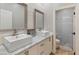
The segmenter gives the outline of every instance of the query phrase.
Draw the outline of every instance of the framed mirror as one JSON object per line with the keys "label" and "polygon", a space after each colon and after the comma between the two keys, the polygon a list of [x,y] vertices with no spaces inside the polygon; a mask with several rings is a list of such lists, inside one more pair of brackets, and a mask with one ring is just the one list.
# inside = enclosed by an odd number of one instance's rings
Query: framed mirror
{"label": "framed mirror", "polygon": [[0,3],[0,30],[3,30],[1,31],[6,30],[4,31],[9,30],[14,30],[14,29],[18,30],[22,29],[26,29],[27,25],[27,5],[23,3]]}
{"label": "framed mirror", "polygon": [[12,7],[11,9],[12,5],[11,7],[12,4],[4,3],[0,3],[0,31],[7,30],[12,30],[13,29],[12,27],[13,25],[12,24],[13,16]]}
{"label": "framed mirror", "polygon": [[14,12],[13,16],[14,20],[13,18],[13,29],[19,30],[26,29],[27,24],[26,26],[27,22],[26,24],[27,20],[27,5],[23,3],[16,3],[18,4],[14,4],[13,7],[13,14]]}
{"label": "framed mirror", "polygon": [[43,30],[44,28],[44,13],[43,12],[36,9],[34,11],[34,21],[35,19],[34,24],[35,30],[39,29],[37,30]]}

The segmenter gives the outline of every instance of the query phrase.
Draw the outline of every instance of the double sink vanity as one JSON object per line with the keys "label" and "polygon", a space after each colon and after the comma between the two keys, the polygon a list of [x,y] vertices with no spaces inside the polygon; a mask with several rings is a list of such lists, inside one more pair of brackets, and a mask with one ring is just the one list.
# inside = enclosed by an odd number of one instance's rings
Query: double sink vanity
{"label": "double sink vanity", "polygon": [[0,47],[0,52],[1,56],[2,54],[6,55],[4,54],[11,55],[49,55],[52,51],[52,38],[53,34],[48,32],[44,33],[45,32],[41,32],[39,33],[34,36],[29,35],[25,34],[22,34],[14,36],[10,36],[4,37],[4,42]]}
{"label": "double sink vanity", "polygon": [[[0,34],[3,35],[4,32],[6,34],[8,31],[13,33],[10,35],[5,36],[5,34],[2,39],[3,41],[3,42],[0,46],[0,55],[47,55],[51,53],[52,51],[53,45],[52,47],[53,43],[52,43],[53,41],[53,33],[45,30],[44,25],[44,20],[45,22],[44,16],[44,12],[41,11],[35,8],[32,13],[33,13],[35,14],[31,15],[30,16],[34,17],[30,19],[29,17],[28,19],[29,14],[28,16],[29,12],[27,11],[29,11],[29,7],[28,4],[20,3],[10,3],[12,4],[7,3],[4,3],[0,4],[0,17],[1,15],[0,20],[1,20],[0,23]],[[17,32],[21,32],[19,31],[21,30],[25,32],[19,33],[17,35]],[[34,33],[30,32],[34,30]],[[1,33],[2,31],[3,33]],[[35,35],[32,35],[33,34]]]}

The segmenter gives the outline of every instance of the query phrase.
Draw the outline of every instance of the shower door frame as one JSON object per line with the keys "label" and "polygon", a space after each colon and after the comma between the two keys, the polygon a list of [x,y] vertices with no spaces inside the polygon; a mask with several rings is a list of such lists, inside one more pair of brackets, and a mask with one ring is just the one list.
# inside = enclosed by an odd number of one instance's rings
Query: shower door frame
{"label": "shower door frame", "polygon": [[[55,17],[56,17],[56,13],[57,11],[59,11],[59,10],[67,9],[67,8],[75,8],[75,5],[67,5],[67,6],[62,6],[62,7],[57,8],[54,10],[55,11],[54,16],[55,16],[54,18],[54,22],[55,22],[54,25],[55,27],[54,27],[54,36],[56,40],[56,24],[55,23],[56,23],[56,18]],[[72,43],[73,44],[73,52],[75,52],[75,40],[74,40],[75,36],[73,35],[73,39],[72,40],[73,40],[73,43]],[[74,29],[75,28],[75,24],[74,21],[75,21],[75,17],[73,16],[73,28],[72,29],[73,29],[73,32],[75,32],[75,29]],[[75,12],[75,9],[74,9],[74,12]],[[55,40],[55,41],[57,41]],[[55,44],[56,44],[56,43]]]}

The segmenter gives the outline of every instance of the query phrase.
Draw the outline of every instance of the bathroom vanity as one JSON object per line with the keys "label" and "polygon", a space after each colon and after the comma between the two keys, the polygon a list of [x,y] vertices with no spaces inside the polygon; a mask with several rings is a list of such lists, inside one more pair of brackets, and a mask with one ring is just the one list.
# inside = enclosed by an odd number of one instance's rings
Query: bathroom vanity
{"label": "bathroom vanity", "polygon": [[[29,55],[49,55],[52,51],[52,35],[50,35],[50,36],[38,38],[39,39],[33,38],[33,40],[34,44],[29,47],[31,48],[26,49],[22,52],[18,53],[20,55],[24,54]],[[35,41],[36,41],[36,42],[35,43]]]}
{"label": "bathroom vanity", "polygon": [[10,51],[9,53],[5,47],[1,45],[0,48],[0,54],[3,55],[1,54],[6,55],[49,55],[52,51],[52,47],[53,49],[52,44],[52,39],[53,41],[52,37],[53,39],[53,35],[54,34],[50,33],[49,34],[45,36],[41,36],[37,35],[36,36],[32,38],[32,43],[29,44],[19,49],[15,50],[15,51],[10,53]]}
{"label": "bathroom vanity", "polygon": [[[37,9],[34,10],[34,28],[30,29],[27,28],[28,23],[27,22],[27,5],[23,3],[17,4],[19,3],[15,4],[17,3],[13,4],[15,3],[10,4],[6,3],[8,4],[3,3],[5,4],[1,4],[0,10],[1,14],[0,14],[2,22],[1,23],[0,30],[4,32],[4,29],[7,33],[7,29],[9,31],[13,31],[12,34],[3,36],[6,38],[2,38],[4,41],[2,45],[0,45],[0,55],[49,55],[52,51],[54,47],[53,46],[53,34],[54,33],[45,31],[44,26],[44,12],[41,11]],[[31,37],[26,33],[28,33],[32,32],[30,33],[34,32],[32,37]],[[9,36],[7,37],[4,36]],[[28,27],[30,27],[29,25]]]}

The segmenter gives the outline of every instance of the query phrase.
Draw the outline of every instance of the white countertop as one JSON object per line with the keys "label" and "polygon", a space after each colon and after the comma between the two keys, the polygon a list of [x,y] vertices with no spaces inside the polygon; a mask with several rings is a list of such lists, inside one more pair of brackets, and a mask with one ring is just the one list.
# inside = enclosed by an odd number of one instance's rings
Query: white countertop
{"label": "white countertop", "polygon": [[15,55],[23,51],[28,49],[33,46],[45,39],[53,35],[53,33],[48,34],[50,35],[38,37],[37,36],[32,38],[32,43],[18,50],[11,53],[10,54],[2,44],[0,47],[0,55]]}

